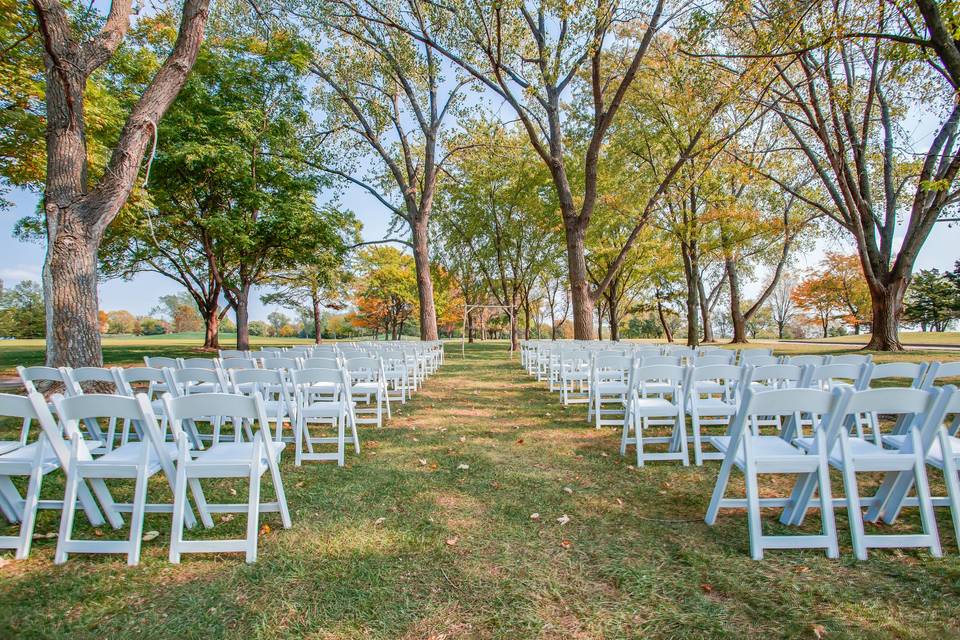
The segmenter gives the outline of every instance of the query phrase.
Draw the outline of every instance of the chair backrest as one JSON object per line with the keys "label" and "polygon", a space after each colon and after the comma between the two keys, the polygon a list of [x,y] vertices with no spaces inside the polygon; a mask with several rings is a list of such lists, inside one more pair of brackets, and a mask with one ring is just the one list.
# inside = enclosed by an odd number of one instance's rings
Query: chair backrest
{"label": "chair backrest", "polygon": [[226,371],[238,369],[257,369],[257,363],[256,359],[250,358],[229,358],[221,360],[220,367]]}
{"label": "chair backrest", "polygon": [[144,362],[147,367],[156,368],[182,368],[182,362],[180,359],[176,358],[157,356],[144,356]]}
{"label": "chair backrest", "polygon": [[69,396],[81,395],[85,393],[83,383],[93,383],[108,384],[117,389],[115,376],[111,369],[99,367],[81,367],[77,368],[63,367],[61,373],[65,382],[66,394]]}
{"label": "chair backrest", "polygon": [[184,438],[183,421],[200,419],[205,420],[218,417],[227,418],[237,424],[237,421],[258,422],[266,440],[270,440],[266,411],[262,396],[257,391],[250,396],[227,393],[200,393],[187,396],[175,397],[165,393],[163,397],[164,408],[172,429],[178,439]]}
{"label": "chair backrest", "polygon": [[664,365],[665,366],[675,366],[679,367],[681,364],[681,356],[667,355],[658,355],[654,356],[645,356],[639,359],[640,366],[645,367]]}
{"label": "chair backrest", "polygon": [[716,356],[711,354],[709,355],[701,355],[696,357],[691,364],[696,367],[704,367],[722,365],[733,365],[733,360],[725,356]]}
{"label": "chair backrest", "polygon": [[167,384],[162,370],[150,367],[131,367],[129,368],[117,367],[112,370],[114,375],[116,388],[120,394],[133,397],[137,390],[133,387],[143,383],[147,383],[147,390],[152,392],[154,384]]}
{"label": "chair backrest", "polygon": [[758,365],[760,364],[751,361],[758,358],[763,358],[772,356],[772,348],[764,348],[754,347],[752,348],[747,348],[739,350],[739,362],[742,364],[750,363]]}
{"label": "chair backrest", "polygon": [[657,384],[655,393],[659,393],[665,383],[671,387],[674,403],[681,402],[680,389],[686,384],[689,368],[671,364],[660,364],[648,365],[642,362],[638,366],[634,367],[631,373],[630,386],[643,398],[648,392],[647,387],[651,384]]}
{"label": "chair backrest", "polygon": [[215,360],[211,358],[186,358],[181,361],[181,368],[200,369],[207,369],[212,370],[217,368],[217,364]]}
{"label": "chair backrest", "polygon": [[868,382],[869,386],[873,386],[873,382],[880,380],[909,380],[909,387],[918,388],[923,384],[927,366],[927,363],[891,362],[893,363],[871,364],[868,376]]}
{"label": "chair backrest", "polygon": [[780,359],[777,356],[758,354],[743,358],[740,359],[740,364],[750,365],[756,367],[776,365],[780,363]]}
{"label": "chair backrest", "polygon": [[808,366],[806,385],[812,388],[831,389],[838,383],[848,383],[856,389],[862,389],[866,383],[866,378],[869,368],[868,364],[829,363],[816,366]]}
{"label": "chair backrest", "polygon": [[826,363],[826,356],[820,355],[797,355],[793,356],[788,356],[783,359],[783,363],[804,366],[802,365],[820,366]]}
{"label": "chair backrest", "polygon": [[736,362],[737,352],[731,349],[722,349],[718,347],[701,347],[697,357],[694,359],[694,363],[698,363],[705,358],[710,358],[714,364],[733,364]]}
{"label": "chair backrest", "polygon": [[304,358],[301,363],[301,368],[306,369],[339,369],[341,365],[339,361],[335,358],[323,358],[312,357],[308,358]]}
{"label": "chair backrest", "polygon": [[[940,426],[949,408],[951,397],[957,389],[952,386],[925,390],[917,388],[892,388],[866,389],[848,393],[849,397],[844,406],[844,416],[857,416],[867,413],[871,413],[898,416],[898,422],[917,429],[921,447],[924,452],[928,451],[936,436],[936,431]],[[826,444],[831,449],[842,432],[840,424],[836,424],[833,431],[827,433]],[[912,445],[899,449],[905,453],[909,453],[915,450]]]}
{"label": "chair backrest", "polygon": [[748,368],[740,365],[722,364],[715,364],[711,365],[699,366],[693,368],[691,374],[691,382],[709,381],[732,382],[739,384]]}
{"label": "chair backrest", "polygon": [[22,423],[20,438],[21,445],[27,444],[30,427],[35,420],[40,426],[42,435],[41,439],[45,439],[52,445],[61,465],[65,464],[69,457],[69,450],[62,438],[60,430],[49,411],[48,404],[41,394],[33,390],[26,396],[15,394],[0,393],[0,416],[19,419]]}
{"label": "chair backrest", "polygon": [[219,350],[219,357],[222,359],[232,359],[237,358],[242,359],[246,359],[250,357],[250,352],[246,350]]}
{"label": "chair backrest", "polygon": [[323,384],[331,384],[335,385],[332,392],[335,398],[343,391],[345,369],[325,369],[311,369],[295,370],[291,372],[291,377],[293,389],[293,394],[299,403],[305,403],[313,392],[312,385]]}
{"label": "chair backrest", "polygon": [[59,384],[66,386],[67,382],[64,378],[61,370],[53,367],[39,366],[28,367],[18,366],[17,371],[24,387],[28,393],[37,392],[35,382]]}
{"label": "chair backrest", "polygon": [[214,385],[215,392],[220,393],[225,391],[227,385],[222,371],[214,369],[183,368],[185,369],[163,369],[170,393],[175,396],[190,395],[193,387],[201,384]]}
{"label": "chair backrest", "polygon": [[81,460],[91,460],[90,454],[80,434],[80,422],[102,419],[130,420],[148,429],[151,422],[154,429],[158,429],[151,409],[149,414],[145,414],[143,404],[135,397],[105,394],[86,394],[71,397],[53,396],[53,402],[61,426],[65,434],[74,438]]}
{"label": "chair backrest", "polygon": [[924,378],[923,387],[927,388],[934,385],[936,381],[945,379],[956,378],[960,378],[960,360],[948,362],[932,362],[928,367],[927,372]]}
{"label": "chair backrest", "polygon": [[769,364],[771,365],[754,366],[751,371],[750,382],[760,382],[778,388],[792,387],[802,383],[805,378],[806,367],[802,367],[797,365],[783,364]]}
{"label": "chair backrest", "polygon": [[843,355],[838,355],[830,356],[830,363],[863,364],[872,362],[872,355],[868,354],[847,354]]}
{"label": "chair backrest", "polygon": [[363,379],[372,380],[378,379],[381,368],[381,362],[379,358],[367,357],[359,357],[348,359],[346,363],[346,367],[353,380]]}
{"label": "chair backrest", "polygon": [[749,425],[756,417],[789,416],[795,421],[799,421],[801,415],[810,414],[815,429],[822,428],[828,431],[835,427],[835,423],[840,421],[844,402],[850,391],[837,388],[832,391],[806,388],[790,388],[759,391],[747,386],[744,391],[738,411],[729,429],[730,441],[727,456],[736,455],[740,449],[743,437],[749,430]]}
{"label": "chair backrest", "polygon": [[270,370],[276,370],[280,369],[287,370],[292,370],[299,369],[300,365],[297,359],[288,357],[265,357],[262,361],[262,368]]}

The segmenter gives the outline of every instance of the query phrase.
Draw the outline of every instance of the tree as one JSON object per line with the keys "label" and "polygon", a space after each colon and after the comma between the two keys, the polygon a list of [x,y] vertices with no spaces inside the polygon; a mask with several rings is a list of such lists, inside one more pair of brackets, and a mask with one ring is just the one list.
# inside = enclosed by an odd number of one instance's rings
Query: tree
{"label": "tree", "polygon": [[[420,38],[411,38],[385,24],[380,12],[400,9],[381,3],[374,4],[361,0],[340,0],[319,5],[317,17],[326,29],[312,38],[325,46],[317,51],[310,68],[328,89],[323,101],[327,112],[327,127],[350,153],[374,158],[376,168],[369,178],[358,177],[357,172],[347,168],[328,167],[329,171],[373,195],[409,232],[409,241],[401,241],[411,248],[416,266],[421,339],[436,340],[438,336],[429,242],[429,228],[440,175],[456,148],[448,144],[445,122],[458,116],[465,80],[445,77],[442,61],[427,43],[433,36],[431,22],[422,14],[407,24]],[[305,13],[297,6],[298,16]]]}
{"label": "tree", "polygon": [[356,311],[351,320],[354,326],[372,329],[376,335],[382,330],[385,338],[399,339],[406,324],[415,311],[418,300],[415,267],[412,256],[389,246],[372,246],[361,250],[358,255],[358,280],[354,292],[354,304]]}
{"label": "tree", "polygon": [[0,335],[21,338],[33,338],[44,337],[45,327],[45,321],[43,295],[41,287],[35,282],[28,280],[23,280],[11,289],[3,289],[0,293]]}
{"label": "tree", "polygon": [[290,318],[281,312],[275,311],[267,315],[267,321],[270,327],[272,333],[269,335],[279,336],[282,328],[290,323]]}
{"label": "tree", "polygon": [[160,297],[158,304],[150,313],[167,318],[172,326],[173,332],[178,333],[199,331],[203,325],[203,320],[198,311],[195,301],[187,291],[176,294],[170,294]]}
{"label": "tree", "polygon": [[830,321],[834,319],[842,309],[842,305],[835,279],[826,274],[820,275],[812,271],[794,288],[791,296],[795,305],[808,312],[815,319],[822,331],[822,337],[828,337]]}
{"label": "tree", "polygon": [[161,335],[166,333],[166,324],[162,321],[158,319],[150,317],[142,317],[137,319],[139,327],[139,333],[142,335]]}
{"label": "tree", "polygon": [[140,332],[140,326],[138,320],[133,314],[126,310],[108,311],[108,334],[135,334]]}
{"label": "tree", "polygon": [[260,337],[269,335],[270,327],[266,322],[259,320],[256,320],[249,322],[249,332],[252,337]]}
{"label": "tree", "polygon": [[[606,0],[594,4],[572,3],[517,3],[510,5],[494,2],[439,4],[407,0],[407,10],[397,15],[376,8],[380,4],[367,1],[376,18],[433,47],[508,104],[516,114],[536,154],[550,173],[563,222],[575,338],[593,339],[593,309],[629,251],[677,169],[689,159],[692,148],[668,161],[656,185],[637,206],[633,229],[620,255],[595,288],[588,281],[585,238],[597,204],[599,171],[605,143],[626,96],[644,65],[653,41],[664,25],[665,0],[657,0],[649,7]],[[568,118],[565,94],[580,88],[588,110],[581,118]],[[444,25],[427,33],[416,27],[425,20]],[[569,153],[578,146],[581,153]]]}
{"label": "tree", "polygon": [[[927,27],[933,29],[934,48],[943,64],[919,49],[911,51],[908,46],[930,47],[933,43],[917,37],[911,2],[892,6],[870,2],[822,3],[770,12],[763,2],[757,5],[755,20],[735,19],[734,36],[750,55],[773,59],[774,81],[758,99],[778,116],[822,186],[822,197],[805,199],[837,223],[853,240],[872,302],[871,337],[865,349],[902,350],[897,332],[903,301],[918,253],[942,213],[955,206],[960,195],[955,183],[960,166],[960,147],[957,143],[960,109],[954,98],[960,76],[960,60],[955,61],[956,43],[943,27],[943,17],[930,1],[916,2]],[[917,118],[916,111],[928,113],[935,122],[932,135],[920,140],[909,139],[907,118]],[[792,187],[781,181],[781,186],[791,192]],[[899,228],[905,235],[894,238]]]}
{"label": "tree", "polygon": [[786,326],[795,313],[795,304],[792,294],[796,284],[796,280],[791,277],[786,277],[779,280],[771,293],[769,300],[772,318],[777,327],[778,339],[783,340]]}
{"label": "tree", "polygon": [[906,294],[904,320],[920,325],[922,331],[929,331],[941,332],[946,331],[950,323],[955,319],[960,318],[960,289],[946,276],[937,269],[917,271]]}
{"label": "tree", "polygon": [[153,139],[159,122],[182,88],[199,49],[208,15],[208,0],[184,0],[176,43],[130,111],[103,174],[91,185],[84,106],[86,84],[91,75],[113,57],[130,26],[131,0],[114,0],[100,32],[90,38],[80,39],[63,4],[54,0],[33,0],[44,52],[46,136],[46,175],[42,206],[46,216],[47,250],[42,274],[46,306],[47,365],[54,366],[101,366],[102,354],[97,319],[97,253],[104,231],[121,210],[133,190],[148,143]]}

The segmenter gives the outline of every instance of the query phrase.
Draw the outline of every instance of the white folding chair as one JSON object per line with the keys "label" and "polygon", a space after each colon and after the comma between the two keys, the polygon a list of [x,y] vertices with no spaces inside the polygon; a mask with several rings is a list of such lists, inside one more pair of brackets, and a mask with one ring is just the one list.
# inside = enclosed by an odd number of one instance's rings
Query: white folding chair
{"label": "white folding chair", "polygon": [[220,359],[250,359],[250,351],[246,350],[222,350],[218,350]]}
{"label": "white folding chair", "polygon": [[[28,426],[34,421],[38,423],[40,432],[37,440],[6,452],[0,456],[0,511],[10,523],[20,523],[18,535],[0,536],[0,548],[14,549],[16,559],[26,559],[29,554],[38,509],[63,509],[63,500],[44,500],[40,498],[43,477],[58,469],[68,469],[70,464],[70,449],[53,417],[45,400],[38,392],[32,390],[27,397],[9,394],[0,394],[0,415],[20,419]],[[93,526],[102,526],[105,520],[87,484],[83,482],[78,485],[75,500],[79,501],[89,520]],[[28,478],[25,493],[21,495],[12,479],[19,477]]]}
{"label": "white folding chair", "polygon": [[[358,424],[375,424],[377,428],[382,427],[384,406],[386,407],[387,417],[391,415],[390,401],[387,397],[383,375],[382,361],[378,358],[366,357],[357,357],[346,360],[346,368],[352,381],[351,392],[354,401],[358,403],[362,400],[366,407],[355,406],[354,411]],[[362,418],[361,415],[372,415],[372,418]]]}
{"label": "white folding chair", "polygon": [[[822,440],[830,465],[842,472],[846,498],[833,501],[847,507],[855,556],[865,561],[868,547],[927,547],[936,558],[942,555],[927,479],[924,458],[942,421],[949,397],[938,390],[928,391],[904,388],[845,391],[849,396],[845,404],[844,417],[852,417],[871,412],[902,416],[913,426],[900,449],[884,449],[880,444],[849,435],[846,420],[833,421]],[[895,483],[898,476],[909,475],[915,483],[923,532],[919,534],[891,535],[865,533],[861,508],[878,505],[877,513],[888,495],[882,489],[873,497],[860,496],[856,473],[884,472],[888,483]],[[797,492],[792,514],[785,515],[789,524],[802,524],[806,505],[814,489],[810,482]],[[818,443],[812,439],[803,439],[797,443],[813,454]]]}
{"label": "white folding chair", "polygon": [[[175,398],[168,394],[163,397],[172,429],[177,435],[178,451],[169,560],[178,564],[183,553],[245,552],[247,562],[256,562],[260,513],[279,512],[284,529],[292,527],[279,466],[284,443],[271,439],[262,397],[256,392],[252,396],[218,393],[206,393]],[[185,491],[189,482],[208,478],[247,478],[250,493],[246,504],[197,503],[202,518],[208,513],[247,513],[246,537],[242,539],[218,540],[183,540],[184,515],[190,507]],[[186,422],[211,417],[226,420],[260,424],[251,442],[218,443],[192,458],[181,426]],[[274,502],[261,502],[261,477],[268,471],[271,476],[276,497]]]}
{"label": "white folding chair", "polygon": [[157,356],[144,356],[144,363],[146,367],[158,369],[169,368],[181,368],[183,364],[181,359],[177,358]]}
{"label": "white folding chair", "polygon": [[[840,418],[846,396],[841,388],[830,392],[814,389],[794,388],[760,391],[747,387],[728,435],[711,437],[709,441],[724,457],[705,518],[706,523],[712,527],[721,508],[747,508],[751,558],[761,560],[765,549],[798,548],[825,548],[828,557],[837,558],[839,554],[827,459],[823,446],[825,434],[823,427]],[[821,533],[817,535],[764,535],[762,530],[761,507],[785,507],[780,521],[786,525],[800,486],[805,486],[812,477],[818,491],[821,513]],[[815,431],[817,444],[816,455],[809,455],[776,435],[756,435],[751,428],[752,419],[758,416],[793,416],[802,413],[811,413],[819,423]],[[760,498],[758,485],[758,474],[798,474],[798,480],[791,498]],[[734,466],[742,471],[745,482],[746,498],[726,498],[725,493]]]}
{"label": "white folding chair", "polygon": [[692,437],[695,464],[701,466],[705,459],[722,459],[724,454],[714,451],[703,452],[703,427],[723,427],[724,433],[728,431],[732,419],[736,414],[743,388],[749,375],[749,367],[729,364],[710,365],[693,367],[688,386],[686,410],[691,419]]}
{"label": "white folding chair", "polygon": [[[638,365],[631,370],[629,390],[627,394],[620,448],[621,455],[625,455],[629,444],[636,447],[636,463],[639,468],[647,461],[659,461],[678,460],[685,466],[689,465],[684,407],[688,368],[672,365]],[[672,424],[671,436],[645,436],[643,431],[655,424]],[[667,444],[667,451],[645,451],[645,446],[652,444]],[[654,387],[653,392],[647,387]]]}
{"label": "white folding chair", "polygon": [[[147,504],[148,478],[162,471],[173,490],[174,470],[173,456],[176,451],[176,443],[164,441],[148,398],[142,393],[133,398],[115,395],[89,394],[68,398],[55,395],[54,402],[63,429],[71,439],[71,458],[66,473],[66,486],[55,563],[65,563],[70,553],[126,553],[129,566],[139,564],[145,511],[173,513],[173,503]],[[79,540],[72,538],[77,492],[84,481],[89,481],[101,504],[108,520],[116,530],[124,525],[121,512],[131,512],[130,534],[128,540]],[[127,443],[97,458],[93,458],[79,434],[79,423],[84,420],[101,418],[136,422],[145,437],[142,441]],[[134,497],[131,503],[116,503],[106,485],[105,479],[135,479]],[[195,520],[191,511],[188,517],[188,526],[193,526]]]}
{"label": "white folding chair", "polygon": [[210,358],[203,358],[195,357],[193,358],[186,358],[182,359],[180,368],[191,369],[201,369],[214,370],[218,368],[216,359]]}
{"label": "white folding chair", "polygon": [[279,370],[249,369],[235,369],[229,371],[230,381],[230,387],[233,393],[244,395],[252,395],[258,392],[262,396],[268,423],[275,424],[275,433],[273,437],[275,441],[295,441],[292,436],[285,439],[283,435],[283,424],[289,422],[292,428],[295,423],[295,408],[289,383],[284,372]]}
{"label": "white folding chair", "polygon": [[[101,367],[81,367],[77,368],[63,367],[61,371],[65,384],[65,395],[71,397],[86,394],[85,385],[94,385],[94,393],[109,393],[113,391],[119,391],[113,370]],[[107,451],[111,450],[114,443],[116,431],[116,419],[110,419],[105,434],[95,419],[89,418],[82,421],[91,436],[86,444],[96,453],[100,453],[101,449]]]}
{"label": "white folding chair", "polygon": [[[345,448],[347,443],[353,443],[356,454],[360,454],[360,443],[351,392],[351,378],[345,368],[337,370],[323,369],[308,369],[292,372],[292,384],[296,407],[295,446],[295,465],[300,466],[304,460],[335,460],[339,466],[345,465]],[[313,436],[310,431],[310,424],[330,425],[337,431],[335,436]],[[316,452],[313,445],[336,444],[335,452]],[[348,423],[352,434],[347,438],[345,430]]]}
{"label": "white folding chair", "polygon": [[[597,429],[605,425],[618,426],[623,424],[623,411],[626,405],[626,395],[629,390],[629,376],[634,364],[633,358],[629,356],[598,354],[593,358],[591,379],[589,391],[590,402],[588,412],[588,421],[593,420]],[[613,404],[615,408],[604,408],[605,405]],[[604,418],[612,414],[613,418]]]}
{"label": "white folding chair", "polygon": [[[163,369],[170,395],[177,397],[181,397],[199,394],[218,393],[229,393],[229,387],[221,369],[188,368],[180,369]],[[208,441],[212,444],[217,444],[220,440],[222,423],[217,417],[213,416],[209,419],[198,418],[187,420],[185,427],[194,448],[200,450],[204,448],[204,441]],[[212,433],[208,435],[200,432],[197,422],[209,422],[212,426]],[[242,435],[240,431],[235,431],[234,440],[239,440]],[[252,437],[252,433],[248,433],[248,437]]]}

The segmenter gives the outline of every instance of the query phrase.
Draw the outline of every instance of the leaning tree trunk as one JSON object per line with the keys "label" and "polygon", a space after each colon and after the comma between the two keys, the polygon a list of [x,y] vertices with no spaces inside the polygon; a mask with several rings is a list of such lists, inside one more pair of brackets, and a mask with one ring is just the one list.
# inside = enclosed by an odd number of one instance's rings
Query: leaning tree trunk
{"label": "leaning tree trunk", "polygon": [[664,331],[665,337],[668,343],[672,343],[674,341],[663,307],[662,302],[658,297],[657,302],[657,309],[659,320]]}
{"label": "leaning tree trunk", "polygon": [[699,304],[702,322],[703,342],[708,343],[712,343],[716,341],[713,331],[711,317],[710,302],[704,288],[702,276],[698,275],[697,280]]}
{"label": "leaning tree trunk", "polygon": [[619,331],[618,304],[614,296],[610,296],[608,299],[608,312],[610,332],[610,339],[613,341],[619,341]]}
{"label": "leaning tree trunk", "polygon": [[430,269],[430,261],[427,222],[427,217],[421,214],[411,224],[414,260],[415,264],[419,303],[420,333],[421,340],[428,340],[433,341],[438,339],[438,333],[433,284]]}
{"label": "leaning tree trunk", "polygon": [[695,248],[685,242],[682,249],[683,263],[685,273],[687,293],[686,302],[687,332],[687,346],[696,347],[699,343],[699,308],[697,280],[699,272],[699,267]]}
{"label": "leaning tree trunk", "polygon": [[903,298],[907,288],[908,280],[903,278],[893,280],[885,286],[881,284],[868,282],[871,296],[872,308],[872,335],[870,340],[864,348],[868,350],[889,351],[902,351],[903,347],[898,337],[898,327]]}
{"label": "leaning tree trunk", "polygon": [[593,325],[594,300],[591,293],[586,264],[584,234],[578,223],[574,221],[568,221],[565,225],[570,290],[574,327],[574,340],[593,340],[595,336]]}
{"label": "leaning tree trunk", "polygon": [[315,333],[315,344],[320,344],[322,341],[321,337],[320,322],[322,313],[320,300],[318,296],[314,295],[312,298],[312,309]]}

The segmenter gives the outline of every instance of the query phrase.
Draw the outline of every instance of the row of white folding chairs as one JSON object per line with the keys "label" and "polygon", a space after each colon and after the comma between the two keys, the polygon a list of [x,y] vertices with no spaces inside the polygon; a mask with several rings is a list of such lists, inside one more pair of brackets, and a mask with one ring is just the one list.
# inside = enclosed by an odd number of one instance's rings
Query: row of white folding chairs
{"label": "row of white folding chairs", "polygon": [[[72,553],[123,553],[132,566],[139,562],[145,513],[172,513],[169,561],[177,563],[183,553],[244,552],[248,563],[256,560],[260,514],[279,511],[284,529],[291,526],[279,465],[284,443],[271,438],[263,398],[258,392],[251,395],[213,393],[174,397],[168,393],[161,398],[168,421],[161,427],[147,394],[131,396],[92,394],[69,397],[54,395],[50,404],[35,390],[24,396],[0,394],[0,415],[38,423],[41,430],[36,440],[0,454],[0,509],[9,522],[20,524],[18,535],[0,537],[0,547],[14,549],[17,558],[27,558],[39,508],[62,510],[54,562],[63,564]],[[193,421],[215,418],[260,426],[251,441],[223,443],[195,452],[184,426]],[[136,422],[144,437],[139,441],[129,443],[98,456],[87,445],[80,428],[81,423],[100,420]],[[184,527],[191,528],[197,523],[194,506],[205,528],[214,528],[213,513],[246,513],[248,518],[245,538],[184,540]],[[200,481],[209,478],[236,478],[248,481],[248,500],[244,503],[208,503]],[[117,530],[124,525],[123,513],[130,513],[130,533],[127,540],[75,539],[74,526],[78,505],[94,527],[106,522]],[[63,500],[45,500],[40,497],[43,477],[60,468],[67,474]],[[162,473],[173,493],[173,502],[148,503],[148,479]],[[130,503],[117,503],[105,481],[117,479],[135,480],[134,497]],[[269,470],[276,496],[272,502],[260,498],[261,478]],[[12,480],[18,477],[27,477],[26,492],[21,496]]]}
{"label": "row of white folding chairs", "polygon": [[[912,388],[921,388],[925,379],[926,364],[920,363],[797,365],[732,365],[678,366],[675,362],[665,363],[619,358],[597,358],[587,419],[598,428],[604,425],[623,425],[621,452],[630,444],[637,445],[637,464],[642,465],[644,460],[671,459],[688,463],[686,443],[693,443],[696,465],[717,455],[703,450],[703,427],[720,426],[726,429],[739,406],[739,400],[747,389],[761,390],[791,388],[813,388],[829,390],[841,386],[861,391],[874,385],[909,380]],[[667,454],[649,454],[644,451],[643,428],[664,424],[674,426],[670,439],[647,440],[647,444],[669,442]],[[856,435],[881,442],[880,421],[876,413],[868,412],[855,421]],[[764,425],[783,426],[778,418],[754,419],[754,430]],[[686,419],[689,415],[693,435],[687,437]],[[802,428],[803,422],[785,426],[789,429]],[[630,415],[635,423],[630,425]]]}
{"label": "row of white folding chairs", "polygon": [[[231,393],[247,395],[258,391],[264,398],[268,421],[274,424],[277,441],[282,438],[284,424],[289,423],[296,433],[286,440],[296,443],[298,465],[302,459],[324,460],[334,459],[343,467],[345,444],[353,444],[359,454],[359,442],[356,429],[358,423],[378,423],[381,416],[375,409],[385,399],[378,382],[363,379],[363,370],[349,372],[345,367],[288,370],[242,369],[159,369],[144,367],[125,368],[41,369],[19,367],[20,374],[29,393],[36,390],[32,383],[40,380],[62,383],[68,396],[84,395],[82,383],[94,381],[113,387],[118,395],[133,397],[135,389],[143,386],[155,412],[166,420],[158,394],[169,391],[176,397],[208,393]],[[109,451],[115,446],[118,424],[112,420],[104,432],[97,421],[87,420],[84,425],[89,432],[88,447]],[[201,451],[207,442],[213,445],[220,444],[222,422],[208,420],[213,428],[211,434],[201,434],[193,421],[187,427],[194,448]],[[310,437],[307,415],[316,422],[322,413],[338,431],[336,439]],[[376,405],[368,410],[376,413],[374,418],[358,418],[356,413],[366,411],[357,407],[352,398],[354,392],[376,396]],[[126,419],[120,428],[120,446],[129,442],[133,424]],[[315,453],[313,445],[321,442],[336,442],[336,453]],[[24,443],[28,437],[25,424],[18,443]],[[345,439],[343,433],[344,423],[351,428],[351,436]],[[234,439],[238,442],[244,434],[235,430]],[[16,443],[0,443],[0,451]]]}
{"label": "row of white folding chairs", "polygon": [[[747,509],[751,556],[761,560],[766,549],[801,548],[824,548],[831,559],[840,555],[833,509],[846,507],[855,557],[866,560],[868,547],[922,547],[939,557],[942,550],[933,508],[949,506],[956,536],[960,541],[960,480],[956,466],[960,459],[960,440],[945,427],[945,417],[960,414],[960,393],[953,387],[862,389],[838,387],[831,390],[794,388],[765,390],[747,389],[727,435],[710,437],[712,444],[725,454],[705,519],[709,526],[715,523],[721,508]],[[821,531],[817,534],[765,535],[762,530],[761,508],[782,507],[781,525],[800,526],[810,508],[820,509]],[[802,415],[811,416],[815,426],[811,436],[786,439],[778,435],[756,434],[750,424],[758,417],[771,415],[799,423]],[[851,422],[864,412],[896,416],[903,429],[883,437],[883,442],[872,442],[851,433]],[[866,533],[863,520],[893,524],[904,507],[920,507],[920,533],[901,534]],[[796,474],[795,486],[787,498],[761,498],[757,478],[762,474]],[[863,496],[856,475],[860,473],[884,473],[884,479],[874,496]],[[948,496],[932,496],[927,477],[927,464],[943,472]],[[745,497],[726,498],[731,471],[736,467],[744,474]],[[837,469],[842,476],[844,498],[834,498],[828,469]]]}

